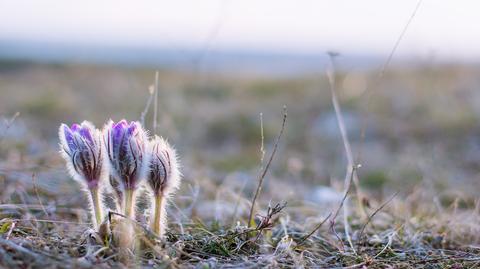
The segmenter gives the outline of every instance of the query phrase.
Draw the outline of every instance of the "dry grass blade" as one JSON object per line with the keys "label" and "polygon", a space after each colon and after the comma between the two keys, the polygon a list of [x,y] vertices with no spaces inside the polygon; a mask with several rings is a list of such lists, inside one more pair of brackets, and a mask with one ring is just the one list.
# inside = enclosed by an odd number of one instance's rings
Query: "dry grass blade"
{"label": "dry grass blade", "polygon": [[[332,97],[332,101],[334,108],[343,143],[345,148],[346,153],[348,162],[347,170],[344,183],[346,189],[348,189],[350,184],[348,179],[352,178],[356,188],[357,193],[358,205],[363,217],[366,217],[366,213],[363,204],[363,196],[360,191],[360,186],[357,174],[356,173],[356,167],[357,167],[354,163],[353,156],[351,148],[346,131],[345,125],[343,117],[336,93],[335,87],[335,74],[334,57],[336,57],[335,53],[330,52],[329,55],[331,61],[332,69],[327,73]],[[345,195],[343,208],[344,212],[344,229],[348,242],[355,255],[356,252],[351,239],[349,231],[350,230],[348,222],[349,210],[347,198]],[[348,194],[347,190],[345,194]]]}
{"label": "dry grass blade", "polygon": [[273,149],[269,159],[265,167],[259,177],[258,183],[252,202],[249,214],[248,223],[248,227],[252,227],[254,212],[255,203],[262,188],[263,181],[267,173],[272,162],[278,147],[280,139],[284,131],[287,117],[287,110],[286,106],[284,106],[283,111],[283,116],[282,125],[279,133],[275,141]]}
{"label": "dry grass blade", "polygon": [[332,214],[333,213],[329,213],[327,217],[322,221],[308,234],[300,239],[300,241],[296,244],[300,245],[302,244],[310,237],[319,229],[322,227],[325,222],[329,219]]}
{"label": "dry grass blade", "polygon": [[369,216],[366,222],[362,227],[361,231],[360,229],[359,238],[361,239],[363,234],[364,234],[365,229],[367,226],[371,221],[375,215],[379,212],[388,204],[397,196],[399,192],[396,192],[386,201],[378,208]]}
{"label": "dry grass blade", "polygon": [[[347,181],[347,185],[345,189],[343,198],[342,199],[331,220],[330,230],[334,233],[337,238],[342,245],[343,247],[343,242],[336,231],[334,225],[335,227],[335,221],[341,209],[345,207],[345,204],[348,197],[349,192],[350,192],[353,179],[354,171],[358,168],[356,167],[352,167],[352,168],[347,169],[352,171],[350,174],[349,180]],[[345,235],[346,235],[348,241],[351,248],[354,252],[356,255],[356,250],[355,250],[352,242],[350,237],[348,228],[349,228],[348,224],[349,223],[344,223]],[[344,222],[345,222],[345,213],[344,215]]]}
{"label": "dry grass blade", "polygon": [[154,86],[153,85],[149,87],[149,97],[147,101],[146,105],[142,113],[141,112],[140,121],[142,126],[145,127],[145,118],[147,114],[151,104],[154,96],[155,90]]}
{"label": "dry grass blade", "polygon": [[20,114],[20,112],[16,112],[10,119],[11,120],[5,120],[5,130],[3,132],[0,137],[0,146],[2,142],[11,126],[12,126],[14,122]]}
{"label": "dry grass blade", "polygon": [[36,195],[38,201],[43,211],[46,216],[50,216],[49,215],[42,202],[40,197],[36,183],[36,176],[34,172],[32,175],[32,182],[34,191]]}
{"label": "dry grass blade", "polygon": [[[391,50],[387,58],[381,68],[373,84],[378,84],[383,77],[387,68],[389,65],[400,43],[419,9],[423,0],[419,0],[407,22],[401,32]],[[362,121],[361,134],[360,133],[362,144],[363,144],[365,140],[365,134],[367,127],[367,121],[365,115]],[[367,110],[370,106],[371,99],[373,95],[373,89],[372,91],[367,87],[363,94],[367,94],[366,100],[366,104]],[[360,148],[358,159],[361,159],[361,150]]]}

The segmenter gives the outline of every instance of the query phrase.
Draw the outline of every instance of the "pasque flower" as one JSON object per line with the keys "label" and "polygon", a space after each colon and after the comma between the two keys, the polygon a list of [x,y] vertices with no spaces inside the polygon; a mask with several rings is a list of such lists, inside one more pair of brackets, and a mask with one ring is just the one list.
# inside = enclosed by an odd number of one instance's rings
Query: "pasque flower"
{"label": "pasque flower", "polygon": [[102,208],[100,198],[100,188],[108,175],[108,165],[105,159],[105,149],[102,143],[102,137],[101,132],[94,127],[89,121],[84,121],[80,124],[74,124],[70,127],[65,124],[61,124],[59,131],[61,153],[66,161],[69,172],[74,179],[82,184],[82,185],[90,194],[91,201],[93,208],[92,221],[96,229],[103,219]]}
{"label": "pasque flower", "polygon": [[118,184],[114,189],[118,199],[123,202],[116,202],[123,207],[123,213],[130,218],[134,217],[135,193],[142,180],[144,180],[147,173],[149,157],[147,150],[148,137],[146,133],[139,122],[132,122],[128,123],[125,119],[115,123],[110,120],[108,124],[104,127],[103,134],[104,142],[110,165],[110,172],[112,177]]}
{"label": "pasque flower", "polygon": [[178,162],[175,150],[161,137],[155,136],[149,143],[149,150],[150,158],[149,167],[147,175],[147,182],[153,193],[154,200],[152,209],[153,211],[153,218],[151,218],[151,228],[159,237],[164,235],[166,223],[166,212],[165,208],[166,204],[166,199],[179,187],[181,174],[180,175]]}

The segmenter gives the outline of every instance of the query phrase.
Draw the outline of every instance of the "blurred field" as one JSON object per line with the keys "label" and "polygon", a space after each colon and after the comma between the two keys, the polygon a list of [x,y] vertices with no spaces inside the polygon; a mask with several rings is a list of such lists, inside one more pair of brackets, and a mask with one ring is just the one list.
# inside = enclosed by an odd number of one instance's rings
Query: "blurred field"
{"label": "blurred field", "polygon": [[[328,222],[300,246],[301,238],[338,207],[344,192],[343,182],[347,166],[345,152],[332,105],[329,85],[324,71],[284,78],[266,75],[242,75],[187,71],[159,70],[159,123],[158,134],[168,138],[177,148],[181,158],[184,181],[169,210],[171,233],[163,258],[139,257],[138,266],[208,267],[223,266],[317,267],[368,266],[383,268],[387,265],[395,265],[399,268],[458,268],[478,266],[480,221],[478,209],[480,156],[480,68],[474,65],[422,64],[390,67],[382,79],[378,81],[376,70],[343,70],[339,59],[337,89],[355,159],[362,167],[358,170],[362,191],[368,197],[364,202],[369,218],[364,238],[360,232],[367,221],[361,214],[353,189],[349,196],[351,233],[356,250],[352,250],[346,241],[341,216],[333,223]],[[108,252],[92,254],[81,237],[87,222],[84,197],[66,171],[58,150],[57,130],[60,123],[71,123],[89,119],[100,128],[109,119],[138,120],[149,97],[148,87],[154,83],[155,70],[109,66],[40,64],[3,61],[0,65],[0,115],[4,117],[0,130],[0,168],[2,231],[37,254],[26,254],[12,248],[2,239],[1,263],[22,267],[30,259],[41,265],[67,267],[118,266],[114,258],[108,259]],[[237,226],[245,224],[260,169],[260,112],[263,116],[267,158],[281,125],[283,104],[289,109],[286,128],[271,168],[266,176],[258,207],[259,213],[265,212],[269,204],[288,202],[287,206],[279,215],[272,230],[247,250],[221,236]],[[379,207],[398,191],[397,196],[377,213]],[[152,113],[146,117],[147,128],[151,129]],[[31,219],[59,221],[61,223],[42,223]],[[205,238],[222,245],[210,246]],[[292,238],[293,245],[283,244]],[[19,116],[10,121],[17,111]]]}

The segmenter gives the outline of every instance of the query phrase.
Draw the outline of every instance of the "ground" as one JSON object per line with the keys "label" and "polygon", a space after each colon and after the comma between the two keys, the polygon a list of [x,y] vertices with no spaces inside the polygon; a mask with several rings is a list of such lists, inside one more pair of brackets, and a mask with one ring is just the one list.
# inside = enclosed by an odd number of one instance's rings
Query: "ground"
{"label": "ground", "polygon": [[[198,267],[202,268],[227,267],[400,268],[480,268],[478,174],[480,167],[480,117],[479,70],[476,66],[429,65],[391,67],[381,80],[376,80],[376,70],[338,70],[336,89],[355,163],[362,165],[358,169],[359,186],[351,183],[346,194],[345,177],[350,184],[346,155],[333,107],[328,81],[323,72],[285,77],[206,73],[165,69],[159,70],[159,129],[152,130],[152,113],[147,114],[145,124],[151,132],[164,136],[178,149],[184,177],[181,188],[169,205],[169,229],[166,239],[159,241],[144,228],[145,214],[138,215],[138,254],[128,262],[123,261],[113,245],[94,243],[89,235],[89,212],[85,195],[67,173],[59,152],[57,132],[59,124],[90,120],[99,128],[109,119],[139,120],[149,97],[149,86],[154,83],[155,70],[74,64],[66,65],[3,62],[0,69],[0,113],[4,118],[0,132],[0,212],[1,216],[0,263],[4,268],[102,268],[126,266],[145,267]],[[257,185],[275,146],[275,141],[281,129],[284,104],[288,113],[284,133],[278,142],[278,149],[266,174],[255,208],[256,222],[248,225],[248,214]],[[260,112],[263,124],[265,157],[261,152]],[[144,201],[139,208],[149,207]]]}

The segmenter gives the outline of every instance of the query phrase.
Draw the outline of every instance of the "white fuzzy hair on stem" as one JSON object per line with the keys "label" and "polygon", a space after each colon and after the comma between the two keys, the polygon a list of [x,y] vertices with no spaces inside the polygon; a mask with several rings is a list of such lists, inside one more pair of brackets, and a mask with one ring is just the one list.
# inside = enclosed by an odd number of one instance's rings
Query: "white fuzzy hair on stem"
{"label": "white fuzzy hair on stem", "polygon": [[165,232],[166,226],[166,203],[168,199],[179,187],[181,179],[181,174],[179,170],[179,163],[175,149],[163,138],[156,136],[149,142],[148,151],[150,155],[149,171],[147,175],[147,183],[153,193],[152,202],[151,227],[154,233],[162,237]]}
{"label": "white fuzzy hair on stem", "polygon": [[101,200],[101,192],[105,181],[108,176],[109,167],[106,157],[106,151],[102,141],[102,137],[101,132],[97,129],[89,121],[83,121],[80,125],[74,124],[70,127],[62,123],[59,129],[60,149],[60,153],[65,160],[68,171],[74,180],[76,180],[89,195],[90,201],[90,207],[93,226],[97,229],[103,220],[103,204]]}
{"label": "white fuzzy hair on stem", "polygon": [[[117,201],[117,205],[121,206],[125,215],[130,218],[135,217],[135,206],[136,192],[138,188],[147,175],[149,159],[148,148],[148,137],[147,133],[142,127],[140,123],[135,121],[128,123],[125,119],[115,123],[110,120],[105,126],[103,130],[103,138],[110,165],[110,171],[112,182],[110,183],[114,189],[118,199],[122,199],[122,201]],[[112,183],[116,184],[114,187]]]}

